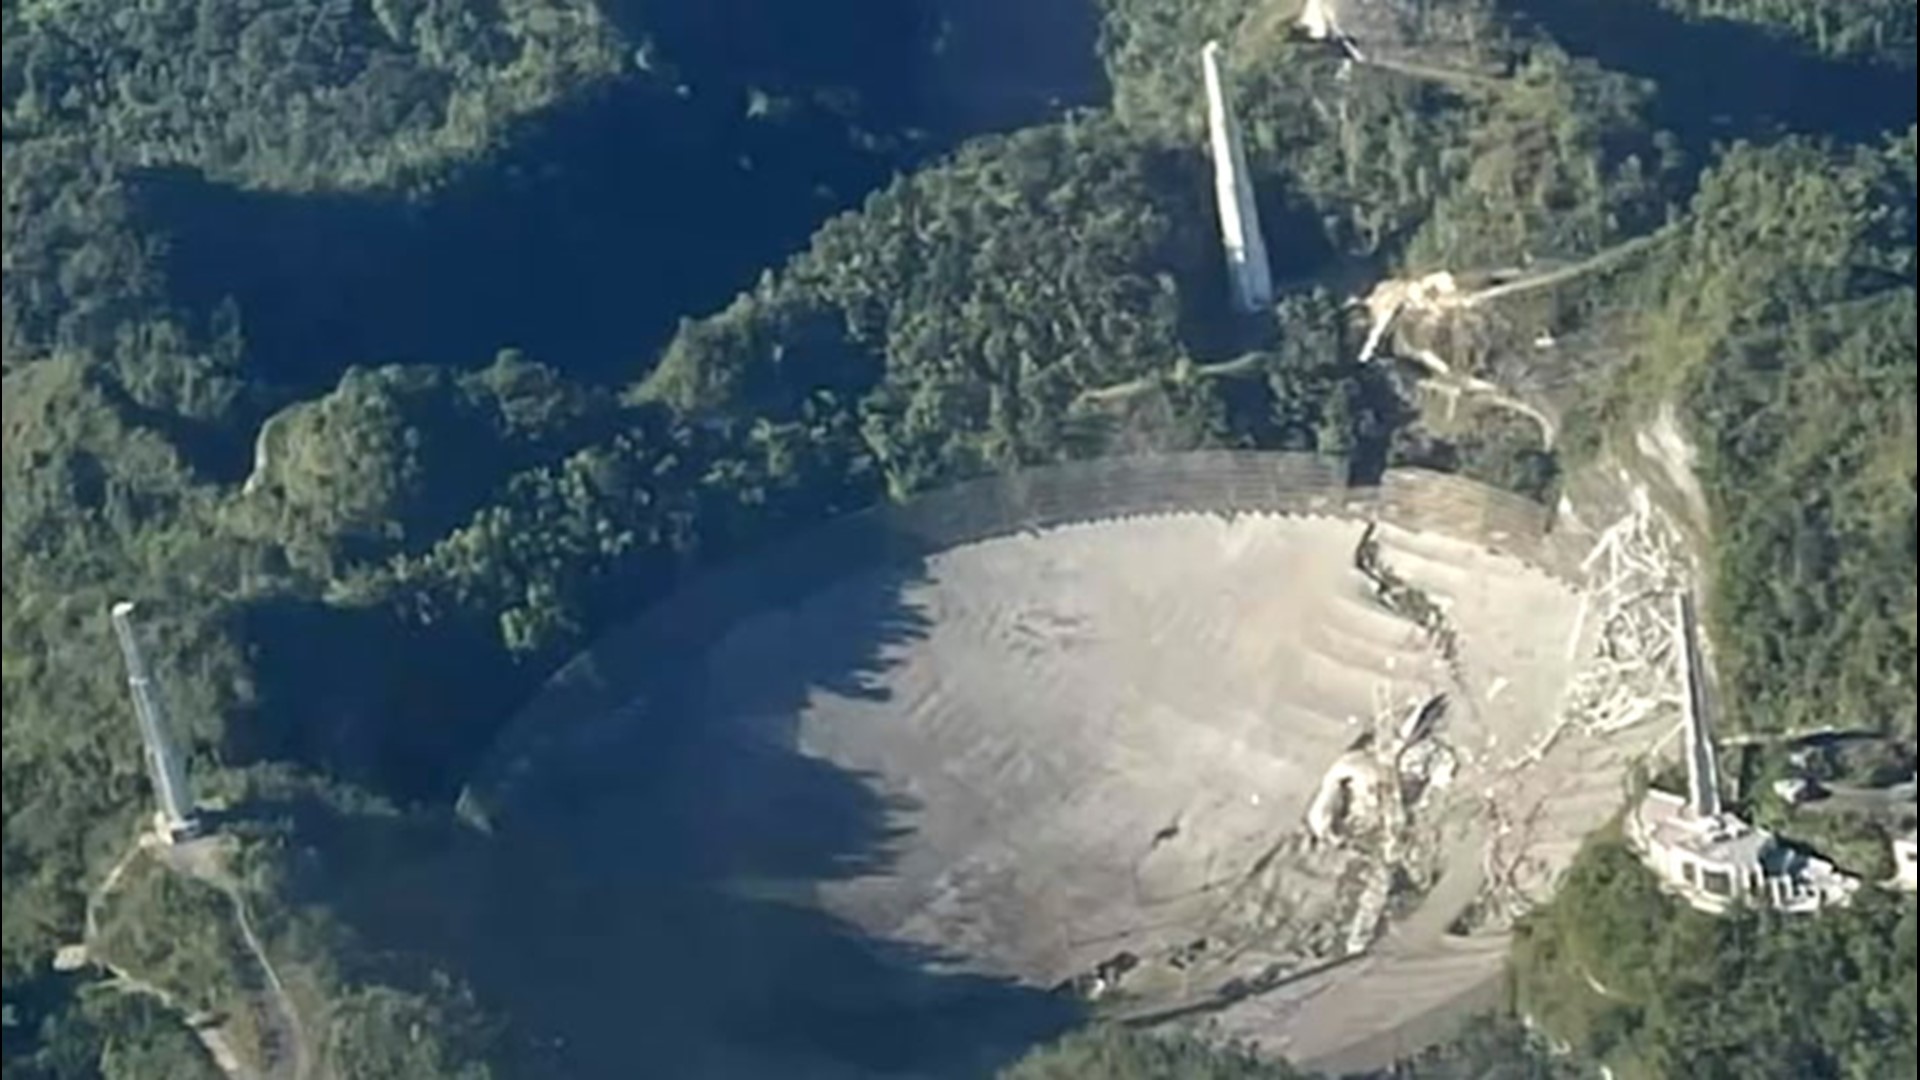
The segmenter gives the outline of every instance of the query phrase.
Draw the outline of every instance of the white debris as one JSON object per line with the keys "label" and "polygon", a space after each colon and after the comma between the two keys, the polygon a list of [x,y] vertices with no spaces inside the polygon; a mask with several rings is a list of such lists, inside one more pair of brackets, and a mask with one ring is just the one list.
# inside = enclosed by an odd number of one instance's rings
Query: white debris
{"label": "white debris", "polygon": [[1334,36],[1337,32],[1331,7],[1327,0],[1309,0],[1295,23],[1305,35],[1314,41],[1324,41]]}
{"label": "white debris", "polygon": [[1355,750],[1342,755],[1326,773],[1307,814],[1307,825],[1310,833],[1318,843],[1336,842],[1351,831],[1353,822],[1370,820],[1374,816],[1380,779],[1378,766],[1366,752]]}

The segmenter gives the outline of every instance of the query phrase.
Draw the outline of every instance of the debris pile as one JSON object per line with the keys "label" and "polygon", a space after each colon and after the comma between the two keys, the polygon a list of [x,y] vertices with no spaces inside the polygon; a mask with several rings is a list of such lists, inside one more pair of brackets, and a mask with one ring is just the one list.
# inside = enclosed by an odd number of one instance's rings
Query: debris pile
{"label": "debris pile", "polygon": [[1589,582],[1570,648],[1576,648],[1586,619],[1598,620],[1594,654],[1575,679],[1562,723],[1576,723],[1588,734],[1603,736],[1640,724],[1659,714],[1678,714],[1685,685],[1682,658],[1674,645],[1678,628],[1674,624],[1675,599],[1689,588],[1680,540],[1666,517],[1654,509],[1644,486],[1632,489],[1629,512],[1602,533],[1581,567]]}
{"label": "debris pile", "polygon": [[1354,566],[1372,584],[1376,598],[1386,609],[1411,621],[1424,631],[1458,678],[1458,635],[1447,615],[1443,605],[1412,585],[1386,564],[1381,555],[1376,523],[1369,522],[1354,553]]}
{"label": "debris pile", "polygon": [[[1589,654],[1574,678],[1556,722],[1539,737],[1498,766],[1495,774],[1514,777],[1537,765],[1570,733],[1601,741],[1650,723],[1675,724],[1682,713],[1686,683],[1674,625],[1675,599],[1690,586],[1680,538],[1666,516],[1654,506],[1644,487],[1633,487],[1627,512],[1602,532],[1581,567],[1588,583],[1566,647],[1571,656],[1586,646]],[[1511,920],[1534,906],[1520,879],[1527,866],[1520,854],[1529,848],[1543,803],[1518,820],[1504,811],[1500,790],[1491,786],[1485,794],[1485,812],[1492,824],[1483,859],[1489,914]]]}
{"label": "debris pile", "polygon": [[1380,283],[1359,303],[1368,311],[1370,326],[1357,361],[1364,364],[1375,358],[1402,314],[1409,311],[1434,314],[1462,306],[1467,302],[1454,275],[1444,269],[1416,278],[1386,280]]}

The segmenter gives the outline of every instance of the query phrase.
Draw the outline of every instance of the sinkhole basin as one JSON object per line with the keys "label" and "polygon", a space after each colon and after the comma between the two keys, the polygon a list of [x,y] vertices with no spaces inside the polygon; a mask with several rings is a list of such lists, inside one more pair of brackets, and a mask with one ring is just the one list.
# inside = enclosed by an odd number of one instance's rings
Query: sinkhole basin
{"label": "sinkhole basin", "polygon": [[[567,667],[510,731],[465,800],[494,830],[466,893],[487,898],[469,933],[493,943],[476,963],[483,990],[506,999],[555,1075],[788,1076],[977,1075],[1093,1013],[1144,1023],[1199,1019],[1307,1064],[1355,1068],[1415,1048],[1497,993],[1509,907],[1542,887],[1623,798],[1624,752],[1561,729],[1561,705],[1591,633],[1546,511],[1452,477],[1391,472],[1377,488],[1345,487],[1341,463],[1289,455],[1222,453],[1087,463],[1030,472],[839,523],[693,584]],[[1306,813],[1331,765],[1356,747],[1384,753],[1410,708],[1440,695],[1446,704],[1381,814],[1330,843],[1308,836]],[[1384,604],[1354,556],[1369,535],[1392,571],[1444,611],[1453,645]]]}

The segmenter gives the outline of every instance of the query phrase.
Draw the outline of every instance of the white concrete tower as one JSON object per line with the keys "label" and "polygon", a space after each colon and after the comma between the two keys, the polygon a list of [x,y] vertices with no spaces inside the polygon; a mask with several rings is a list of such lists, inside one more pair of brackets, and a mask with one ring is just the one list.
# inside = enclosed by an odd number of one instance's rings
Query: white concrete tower
{"label": "white concrete tower", "polygon": [[1722,813],[1717,760],[1710,729],[1709,702],[1705,683],[1704,658],[1699,647],[1698,630],[1691,595],[1681,590],[1676,601],[1677,648],[1682,673],[1685,728],[1685,748],[1688,776],[1688,815],[1697,820],[1710,821],[1719,819]]}
{"label": "white concrete tower", "polygon": [[1245,314],[1270,310],[1274,301],[1274,291],[1269,263],[1238,127],[1227,100],[1219,64],[1220,50],[1219,42],[1208,42],[1202,52],[1218,215],[1234,307]]}
{"label": "white concrete tower", "polygon": [[156,821],[160,837],[169,842],[190,838],[198,831],[184,765],[167,732],[166,718],[131,621],[134,604],[122,600],[111,608],[111,620],[125,664],[145,757],[157,804]]}

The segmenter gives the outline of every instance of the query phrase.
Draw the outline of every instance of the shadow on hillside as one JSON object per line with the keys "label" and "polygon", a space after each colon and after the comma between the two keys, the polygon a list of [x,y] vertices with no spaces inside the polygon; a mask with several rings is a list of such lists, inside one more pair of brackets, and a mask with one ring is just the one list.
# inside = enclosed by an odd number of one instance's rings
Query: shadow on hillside
{"label": "shadow on hillside", "polygon": [[1689,20],[1647,0],[1503,0],[1505,4],[1536,24],[1572,54],[1589,57],[1605,67],[1652,80],[1660,87],[1656,122],[1678,134],[1698,154],[1714,141],[1762,137],[1782,131],[1830,136],[1853,142],[1869,141],[1912,124],[1916,115],[1915,72],[1884,65],[1827,59],[1800,42],[1751,25],[1724,19]]}
{"label": "shadow on hillside", "polygon": [[431,196],[289,195],[237,190],[182,172],[147,174],[140,183],[142,213],[169,239],[164,267],[174,300],[191,312],[210,312],[228,296],[238,303],[249,363],[264,379],[305,390],[327,386],[348,364],[405,361],[479,366],[510,345],[581,376],[621,381],[636,374],[681,318],[717,308],[759,272],[801,248],[817,222],[882,183],[899,162],[895,154],[855,147],[842,123],[817,109],[774,123],[752,121],[736,101],[682,99],[630,81],[550,116],[499,159],[454,180]]}
{"label": "shadow on hillside", "polygon": [[399,617],[389,608],[346,608],[315,601],[274,599],[252,603],[244,612],[243,637],[255,646],[254,678],[260,704],[244,724],[233,725],[224,754],[232,762],[295,761],[322,774],[362,786],[403,802],[448,802],[496,732],[509,703],[527,693],[533,674],[503,651],[496,628],[446,618],[425,627]]}
{"label": "shadow on hillside", "polygon": [[348,364],[409,361],[479,366],[509,345],[583,377],[622,382],[639,376],[681,319],[714,311],[805,244],[817,225],[917,163],[971,135],[1024,125],[1106,96],[1095,51],[1093,7],[1084,0],[993,0],[944,21],[933,4],[889,0],[833,0],[826,6],[729,0],[723,3],[647,4],[615,4],[615,16],[662,57],[657,65],[526,124],[503,151],[424,195],[289,195],[237,190],[181,171],[147,173],[138,184],[140,213],[166,240],[164,266],[173,301],[206,319],[229,296],[238,304],[249,364],[263,379],[303,391],[325,386]]}
{"label": "shadow on hillside", "polygon": [[1109,95],[1098,53],[1099,9],[1091,0],[818,0],[805,4],[734,0],[663,4],[646,0],[609,0],[605,8],[630,40],[646,40],[681,71],[717,73],[731,85],[786,95],[811,95],[878,131],[922,130],[944,145],[984,132],[1009,130],[1038,122],[1068,107],[1104,102]]}
{"label": "shadow on hillside", "polygon": [[328,877],[357,883],[343,895],[325,897],[377,947],[420,954],[473,980],[485,1000],[511,1017],[516,1055],[527,1074],[546,1077],[981,1076],[1076,1019],[1076,1010],[1062,998],[994,979],[939,969],[952,957],[867,935],[809,903],[819,883],[888,873],[915,830],[915,802],[798,749],[794,721],[811,695],[827,692],[884,701],[883,679],[896,648],[925,634],[925,618],[900,596],[910,574],[866,574],[834,585],[829,613],[798,627],[776,611],[727,634],[713,653],[662,628],[657,651],[632,655],[644,704],[570,726],[569,737],[543,754],[487,838],[467,833],[432,857],[402,856]]}

